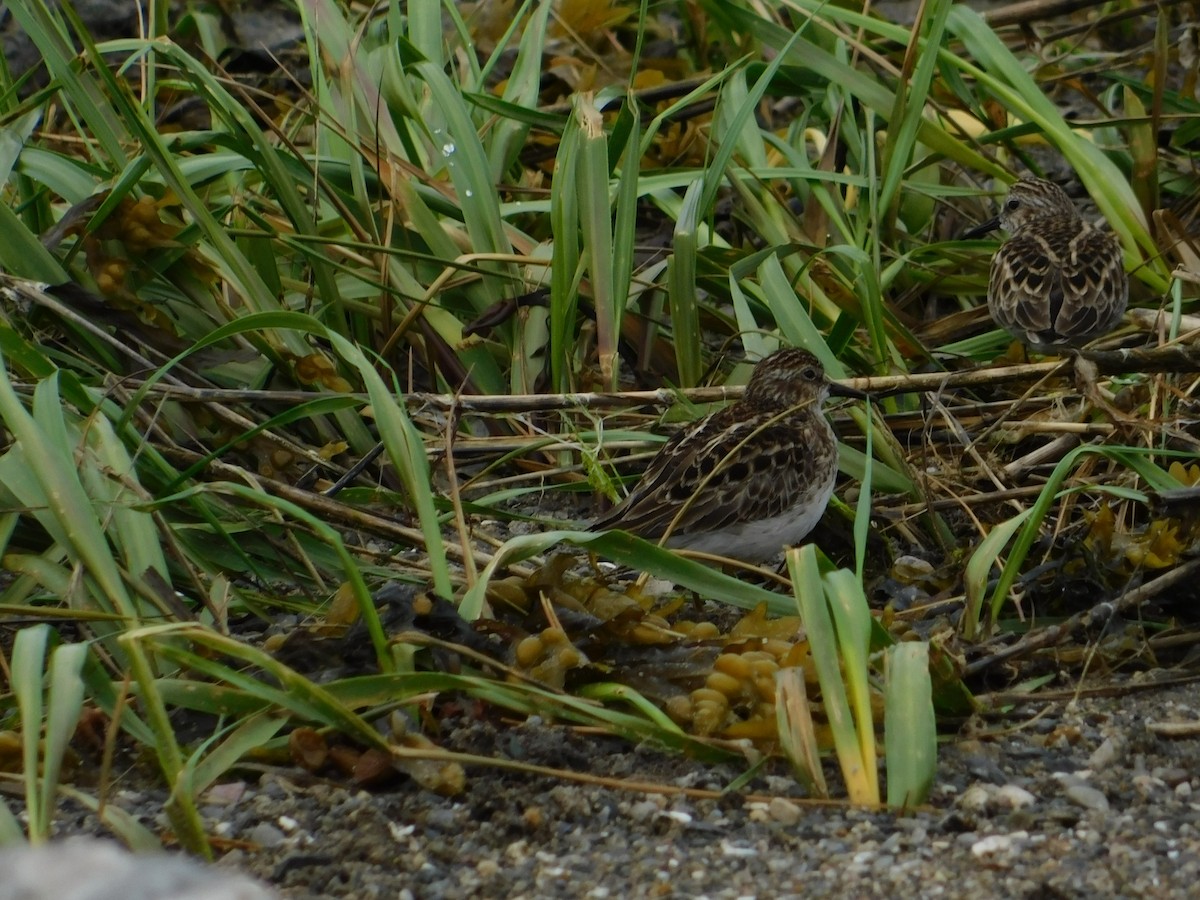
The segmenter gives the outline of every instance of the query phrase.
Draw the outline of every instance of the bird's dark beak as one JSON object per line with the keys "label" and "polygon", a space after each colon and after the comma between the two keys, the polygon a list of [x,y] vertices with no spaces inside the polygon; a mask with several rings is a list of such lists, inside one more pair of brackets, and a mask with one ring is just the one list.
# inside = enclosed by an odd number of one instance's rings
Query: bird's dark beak
{"label": "bird's dark beak", "polygon": [[829,394],[832,396],[839,396],[860,399],[868,399],[870,395],[860,390],[830,380],[829,385]]}
{"label": "bird's dark beak", "polygon": [[994,231],[1000,227],[1000,218],[997,216],[968,230],[961,235],[961,239],[968,240],[980,237]]}

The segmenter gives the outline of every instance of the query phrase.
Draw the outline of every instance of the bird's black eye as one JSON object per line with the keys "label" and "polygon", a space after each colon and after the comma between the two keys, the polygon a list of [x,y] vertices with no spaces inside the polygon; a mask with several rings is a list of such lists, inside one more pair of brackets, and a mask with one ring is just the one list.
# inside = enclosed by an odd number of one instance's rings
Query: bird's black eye
{"label": "bird's black eye", "polygon": [[819,376],[816,369],[812,367],[808,367],[803,370],[803,377],[808,380],[817,380]]}
{"label": "bird's black eye", "polygon": [[1014,211],[1020,207],[1020,201],[1015,198],[1011,198],[1006,201],[1005,206],[1006,210],[1010,211]]}

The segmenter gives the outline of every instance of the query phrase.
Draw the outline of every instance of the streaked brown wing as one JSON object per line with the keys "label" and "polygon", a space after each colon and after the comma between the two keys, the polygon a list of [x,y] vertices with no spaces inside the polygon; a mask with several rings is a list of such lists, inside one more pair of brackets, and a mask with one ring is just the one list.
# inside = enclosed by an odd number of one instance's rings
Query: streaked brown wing
{"label": "streaked brown wing", "polygon": [[652,460],[636,486],[622,502],[592,524],[590,531],[618,528],[648,537],[661,535],[693,488],[676,483],[676,472],[691,473],[703,469],[703,464],[697,460],[712,459],[704,450],[728,428],[729,416],[727,407],[676,433]]}
{"label": "streaked brown wing", "polygon": [[648,537],[660,538],[669,527],[674,536],[719,530],[735,524],[781,514],[806,494],[822,464],[837,450],[825,423],[805,415],[800,417],[811,430],[812,441],[797,446],[794,419],[772,422],[770,416],[760,416],[735,424],[720,412],[695,431],[679,435],[662,450],[627,500],[592,526],[593,531],[616,527]]}
{"label": "streaked brown wing", "polygon": [[1056,295],[1061,296],[1058,280],[1058,261],[1044,242],[1031,235],[1016,235],[1004,243],[997,252],[992,265],[989,288],[989,307],[996,322],[1010,331],[1031,332],[1037,333],[1049,330],[1054,326],[1051,317],[1052,300]]}
{"label": "streaked brown wing", "polygon": [[824,422],[808,421],[821,427],[811,430],[806,442],[797,443],[795,433],[785,426],[768,426],[755,440],[756,448],[752,458],[743,453],[734,457],[717,472],[698,501],[691,505],[676,530],[682,534],[718,531],[739,524],[780,515],[808,497],[832,456],[836,453],[836,445]]}
{"label": "streaked brown wing", "polygon": [[1124,313],[1128,299],[1128,278],[1124,270],[1120,244],[1112,234],[1088,227],[1075,237],[1064,265],[1062,282],[1064,298],[1061,312],[1054,326],[1060,334],[1081,338],[1099,335],[1115,327]]}

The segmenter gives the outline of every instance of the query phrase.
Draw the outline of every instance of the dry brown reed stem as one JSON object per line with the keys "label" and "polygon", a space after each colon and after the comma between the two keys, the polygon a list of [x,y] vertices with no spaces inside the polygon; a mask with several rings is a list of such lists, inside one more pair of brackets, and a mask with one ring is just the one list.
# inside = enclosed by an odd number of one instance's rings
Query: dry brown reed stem
{"label": "dry brown reed stem", "polygon": [[472,550],[466,516],[464,511],[455,461],[454,448],[454,441],[458,417],[457,410],[452,410],[447,419],[444,435],[445,464],[449,485],[450,500],[454,516],[454,526],[458,535],[460,545],[463,550],[462,561],[464,568],[466,585],[468,589],[475,585],[478,573]]}
{"label": "dry brown reed stem", "polygon": [[1081,10],[1106,5],[1108,0],[1021,0],[982,13],[984,20],[994,28],[1062,17]]}
{"label": "dry brown reed stem", "polygon": [[[505,395],[452,395],[417,393],[402,395],[407,405],[474,412],[512,413],[556,410],[614,408],[633,405],[668,406],[683,398],[697,404],[733,400],[741,396],[741,386],[678,390],[666,389],[625,392]],[[979,368],[962,371],[875,376],[845,380],[840,383],[878,395],[885,395],[988,385],[1039,379],[1068,366],[1070,361],[1057,361]],[[1178,344],[1154,348],[1082,352],[1082,356],[1094,363],[1100,374],[1120,374],[1134,372],[1200,372],[1200,346]],[[153,362],[90,322],[34,282],[0,275],[0,291],[21,308],[33,304],[41,305],[87,329],[144,368],[155,369]],[[196,387],[184,384],[167,373],[146,391],[152,395],[167,395],[174,399],[224,403],[259,402],[283,404],[311,401],[315,392],[240,390]],[[137,387],[138,382],[128,377],[124,384]],[[353,395],[367,402],[366,395]]]}
{"label": "dry brown reed stem", "polygon": [[[413,748],[390,745],[389,752],[394,758],[457,763],[475,768],[502,769],[564,781],[601,786],[606,788],[650,795],[681,796],[696,800],[706,799],[730,803],[730,794],[724,790],[688,787],[670,783],[634,780],[550,767],[494,756],[486,756],[445,750],[438,747]],[[796,797],[788,794],[788,802],[807,808],[830,808],[849,809],[852,805],[849,800],[840,799]],[[745,803],[768,803],[775,799],[775,795],[754,793],[737,794],[737,799]],[[594,733],[581,726],[575,726],[576,732],[608,734],[602,729]],[[853,803],[855,809],[875,809],[869,804]],[[908,812],[927,811],[929,807],[908,807]]]}
{"label": "dry brown reed stem", "polygon": [[[1137,681],[1127,680],[1117,683],[1103,683],[1092,686],[1079,685],[1068,689],[1049,689],[1043,686],[1031,691],[1013,690],[1001,690],[974,695],[983,716],[1005,718],[1011,716],[1010,707],[1027,703],[1052,703],[1078,700],[1082,697],[1119,697],[1158,690],[1168,687],[1200,683],[1200,675],[1184,675],[1162,675]],[[1172,636],[1172,645],[1191,646],[1197,642],[1194,634]],[[1151,638],[1146,642],[1152,645],[1160,643],[1160,638]],[[1152,724],[1148,719],[1146,723],[1147,730],[1151,730]]]}
{"label": "dry brown reed stem", "polygon": [[[743,391],[740,386],[681,389],[663,389],[644,391],[500,395],[457,395],[418,393],[401,395],[408,407],[429,407],[448,410],[455,407],[464,412],[514,413],[563,410],[617,408],[641,405],[670,406],[682,398],[698,404],[738,399]],[[842,380],[837,383],[878,395],[886,395],[981,386],[1039,379],[1056,372],[1069,370],[1070,360],[1054,360],[1043,362],[971,369],[962,371],[862,377]],[[1100,374],[1119,374],[1137,372],[1200,372],[1200,346],[1169,346],[1160,348],[1085,352],[1083,356],[1095,363]],[[148,388],[149,395],[164,394],[178,400],[291,404],[312,400],[315,392],[210,389],[159,383]],[[366,395],[346,394],[359,397],[366,403]]]}
{"label": "dry brown reed stem", "polygon": [[[902,517],[922,514],[927,511],[941,511],[963,507],[980,506],[1021,500],[1034,499],[1044,490],[1044,485],[1037,484],[983,493],[975,492],[964,495],[912,502],[908,500],[908,495],[877,495],[873,500],[873,510],[886,512],[889,517]],[[1102,479],[1095,483],[1104,483]]]}

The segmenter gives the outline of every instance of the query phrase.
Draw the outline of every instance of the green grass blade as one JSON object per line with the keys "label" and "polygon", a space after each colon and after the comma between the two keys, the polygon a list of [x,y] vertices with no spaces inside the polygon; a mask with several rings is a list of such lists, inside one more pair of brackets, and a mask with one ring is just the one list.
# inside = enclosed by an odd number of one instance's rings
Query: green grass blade
{"label": "green grass blade", "polygon": [[[1062,458],[1052,471],[1033,505],[1015,542],[993,593],[990,605],[990,621],[996,621],[1025,560],[1037,538],[1042,524],[1058,496],[1060,486],[1082,456],[1092,454],[1117,458],[1131,464],[1140,457],[1159,454],[1170,456],[1174,454],[1149,448],[1113,448],[1101,446],[1085,445],[1073,449]],[[1179,487],[1179,483],[1162,471],[1162,483],[1164,487]],[[1161,472],[1157,467],[1142,467],[1147,473],[1152,469]],[[1185,454],[1186,459],[1195,457]]]}
{"label": "green grass blade", "polygon": [[0,267],[4,272],[36,281],[52,284],[60,284],[68,280],[68,276],[58,261],[28,229],[7,204],[0,204]]}
{"label": "green grass blade", "polygon": [[887,649],[885,689],[885,736],[887,779],[887,803],[893,809],[910,809],[925,802],[936,776],[937,754],[937,731],[932,699],[932,685],[929,672],[928,644],[914,641],[901,643]]}
{"label": "green grass blade", "polygon": [[699,383],[703,362],[699,355],[702,344],[699,321],[699,311],[696,279],[700,206],[703,190],[703,181],[695,181],[688,187],[675,224],[673,236],[673,250],[668,266],[669,299],[675,354],[679,375],[679,387],[693,387]]}
{"label": "green grass blade", "polygon": [[0,796],[0,847],[24,841],[25,835],[17,818],[9,808],[6,800]]}
{"label": "green grass blade", "polygon": [[109,828],[135,853],[150,853],[163,851],[162,842],[132,814],[110,802],[103,804],[96,798],[82,791],[67,785],[61,785],[58,790],[61,796],[91,811],[103,824]]}
{"label": "green grass blade", "polygon": [[20,630],[15,637],[11,654],[12,688],[21,725],[22,749],[22,766],[30,842],[37,844],[49,839],[51,822],[44,818],[44,807],[40,801],[39,776],[40,743],[43,721],[43,686],[44,664],[50,629],[45,625],[38,625]]}
{"label": "green grass blade", "polygon": [[[528,17],[520,31],[520,42],[507,79],[502,97],[503,101],[519,109],[536,110],[542,73],[542,63],[546,42],[546,26],[552,4],[541,1]],[[530,129],[529,124],[513,116],[507,115],[500,118],[491,133],[488,146],[488,156],[493,183],[499,184],[503,182],[525,143]],[[519,10],[513,20],[514,29],[525,14]],[[497,56],[505,45],[502,41],[497,48]],[[523,7],[528,8],[531,0],[527,0]]]}
{"label": "green grass blade", "polygon": [[[579,190],[573,179],[555,179],[551,185],[550,196],[549,225],[552,237],[552,264],[550,274],[550,368],[552,384],[560,391],[570,390],[573,385],[571,376],[576,348],[575,338],[579,280],[582,275],[578,231],[581,214]],[[559,145],[555,163],[557,171],[576,171],[579,165],[581,129],[575,116],[571,116]]]}
{"label": "green grass blade", "polygon": [[[48,513],[40,518],[51,534],[85,565],[99,586],[102,600],[110,604],[109,608],[133,620],[139,615],[139,608],[128,591],[94,508],[80,480],[78,466],[68,451],[77,443],[69,437],[56,377],[39,381],[34,394],[34,416],[28,413],[15,394],[6,368],[0,359],[0,417],[17,440],[22,468],[27,470],[28,484],[9,480],[10,487],[37,489],[45,501]],[[11,450],[4,460],[15,464],[16,458]]]}
{"label": "green grass blade", "polygon": [[144,490],[138,491],[137,476],[133,461],[106,418],[94,416],[86,433],[87,446],[94,454],[96,463],[82,469],[81,473],[86,489],[99,503],[107,506],[111,513],[111,534],[115,545],[119,548],[124,567],[134,579],[141,579],[148,571],[158,576],[166,586],[170,584],[170,571],[163,550],[163,542],[153,516],[134,507],[149,498]]}
{"label": "green grass blade", "polygon": [[606,138],[602,116],[589,94],[575,97],[575,115],[579,128],[575,181],[585,260],[591,281],[592,297],[596,313],[598,356],[602,379],[613,390],[617,390],[619,365],[618,348],[620,323],[624,310],[617,308],[618,298],[614,282],[612,221],[609,188],[608,142]]}
{"label": "green grass blade", "polygon": [[[855,553],[855,570],[859,585],[865,584],[865,569],[868,540],[872,523],[872,499],[875,489],[875,462],[873,456],[873,438],[874,428],[868,428],[864,430],[866,441],[862,472],[857,475],[860,486],[860,492],[856,506],[853,532]],[[841,453],[839,449],[839,468],[841,468]]]}
{"label": "green grass blade", "polygon": [[1016,532],[1035,510],[1030,507],[1016,516],[993,527],[972,553],[964,571],[965,606],[960,624],[961,632],[965,640],[977,640],[981,635],[981,618],[984,607],[984,598],[990,573],[1000,554]]}
{"label": "green grass blade", "polygon": [[64,644],[56,648],[51,657],[48,677],[46,713],[40,802],[42,820],[47,823],[53,822],[59,780],[64,758],[79,721],[84,697],[84,684],[80,675],[88,650],[87,644]]}
{"label": "green grass blade", "polygon": [[[387,742],[373,726],[342,703],[323,686],[318,685],[268,654],[237,640],[220,635],[202,626],[181,623],[175,626],[140,629],[130,638],[152,646],[160,653],[177,661],[188,668],[214,678],[220,683],[236,687],[275,707],[283,709],[304,720],[335,728],[354,740],[379,749],[387,750]],[[185,640],[240,661],[244,667],[238,669],[183,648],[177,639]],[[203,775],[216,774],[222,762],[219,758],[211,768],[196,769]],[[261,669],[276,684],[271,684],[252,672]],[[244,745],[240,736],[230,748]],[[269,728],[265,722],[250,729]]]}
{"label": "green grass blade", "polygon": [[263,711],[248,717],[229,730],[212,749],[203,748],[205,752],[194,754],[185,767],[191,770],[188,777],[193,791],[197,794],[203,793],[240,761],[267,744],[289,721],[289,717]]}
{"label": "green grass blade", "polygon": [[927,109],[928,96],[939,61],[938,53],[929,52],[929,48],[942,46],[948,16],[954,0],[933,0],[928,4],[922,4],[920,17],[915,26],[905,61],[906,66],[915,59],[913,70],[902,74],[900,81],[903,86],[895,94],[895,103],[888,117],[889,128],[882,153],[881,180],[878,196],[878,208],[887,218],[882,224],[886,232],[890,234],[899,205],[899,194],[903,177],[917,147],[917,136]]}
{"label": "green grass blade", "polygon": [[424,445],[403,404],[398,402],[360,350],[339,335],[329,331],[329,338],[340,355],[357,369],[367,388],[380,435],[390,459],[398,472],[419,518],[434,579],[434,589],[447,600],[453,597],[453,589],[442,541],[440,523],[434,503],[431,477]]}
{"label": "green grass blade", "polygon": [[[130,674],[138,689],[146,721],[154,735],[153,748],[165,781],[171,791],[164,809],[181,846],[205,858],[211,858],[211,849],[195,800],[181,777],[184,765],[184,755],[173,730],[167,708],[156,688],[155,667],[142,641],[146,629],[132,629],[120,635],[119,639],[126,650],[130,663]],[[153,631],[171,629],[176,626],[157,626]]]}
{"label": "green grass blade", "polygon": [[[456,198],[474,253],[512,254],[513,248],[505,233],[490,167],[468,107],[460,92],[440,67],[428,62],[417,62],[410,67],[429,88],[431,103],[426,107],[423,123],[427,128],[431,155],[444,165],[456,190]],[[523,284],[518,272],[512,264],[487,262],[482,267],[498,276],[481,280],[479,312],[504,299],[513,285]]]}
{"label": "green grass blade", "polygon": [[612,259],[613,301],[614,309],[625,311],[634,285],[634,269],[638,236],[637,223],[639,210],[640,165],[641,161],[638,151],[640,147],[641,125],[638,106],[634,100],[629,99],[626,107],[629,129],[624,141],[624,154],[617,185],[613,229],[613,254]]}

